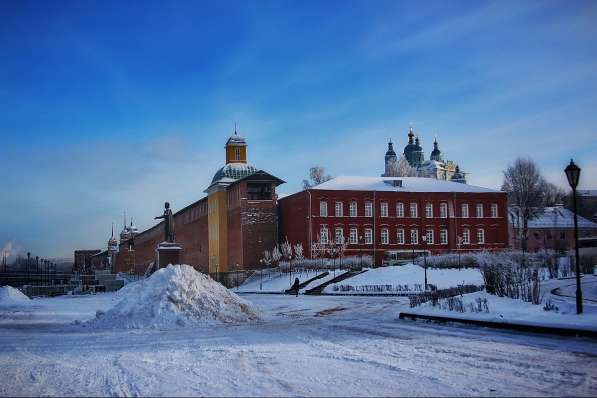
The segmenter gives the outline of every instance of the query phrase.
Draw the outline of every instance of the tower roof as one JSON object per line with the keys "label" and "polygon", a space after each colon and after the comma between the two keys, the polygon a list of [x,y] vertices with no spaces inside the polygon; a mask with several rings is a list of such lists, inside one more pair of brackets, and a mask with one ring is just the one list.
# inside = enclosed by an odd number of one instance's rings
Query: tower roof
{"label": "tower roof", "polygon": [[396,154],[395,151],[393,149],[393,144],[390,138],[390,141],[388,143],[388,149],[385,156],[387,157],[394,156],[395,158]]}
{"label": "tower roof", "polygon": [[440,151],[438,146],[437,137],[435,137],[434,142],[434,148],[431,153],[430,158],[431,160],[440,161],[441,161],[441,151]]}

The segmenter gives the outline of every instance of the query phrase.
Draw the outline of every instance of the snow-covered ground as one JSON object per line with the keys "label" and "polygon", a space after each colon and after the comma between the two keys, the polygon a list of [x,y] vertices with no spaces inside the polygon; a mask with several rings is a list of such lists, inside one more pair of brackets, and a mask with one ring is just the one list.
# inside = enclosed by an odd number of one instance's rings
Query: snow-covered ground
{"label": "snow-covered ground", "polygon": [[[445,308],[445,299],[437,307],[427,303],[420,306],[405,310],[410,313],[446,316],[454,318],[481,320],[496,322],[524,324],[528,325],[592,330],[597,331],[597,306],[590,303],[584,304],[583,314],[577,316],[575,302],[552,299],[548,296],[552,304],[558,308],[548,311],[544,310],[544,303],[536,305],[519,300],[495,296],[482,291],[463,295],[461,298],[466,312],[451,311]],[[470,302],[476,306],[476,299],[487,299],[487,311],[471,312],[468,307]]]}
{"label": "snow-covered ground", "polygon": [[[262,281],[256,276],[248,280],[237,288],[231,289],[235,292],[244,293],[281,293],[290,288],[295,278],[299,278],[299,282],[301,283],[327,271],[304,271],[291,274],[290,278],[288,273],[272,273],[271,277],[265,277]],[[303,292],[329,280],[345,272],[345,271],[337,269],[335,274],[333,270],[330,270],[328,275],[310,283],[300,291]]]}
{"label": "snow-covered ground", "polygon": [[83,321],[94,318],[97,310],[107,311],[117,303],[117,295],[108,293],[94,296],[68,296],[32,300],[27,304],[0,310],[0,396],[71,396],[143,396],[154,395],[187,396],[193,395],[243,396],[500,395],[520,396],[545,395],[597,395],[597,341],[587,339],[554,337],[468,326],[444,326],[432,323],[397,320],[399,310],[408,308],[408,299],[399,297],[243,295],[262,312],[262,320],[256,323],[222,324],[171,329],[98,329],[72,324],[74,320]]}
{"label": "snow-covered ground", "polygon": [[[329,285],[325,288],[324,293],[334,294],[337,293],[363,293],[360,291],[341,291],[334,288],[335,285],[350,286],[357,288],[359,286],[386,285],[390,285],[394,287],[398,285],[408,285],[410,291],[415,292],[415,285],[424,286],[424,268],[413,264],[406,264],[401,266],[391,266],[374,268],[338,283]],[[464,284],[482,285],[484,282],[481,274],[478,269],[474,268],[456,269],[449,269],[427,268],[427,279],[429,284],[435,285],[440,289],[453,287]]]}

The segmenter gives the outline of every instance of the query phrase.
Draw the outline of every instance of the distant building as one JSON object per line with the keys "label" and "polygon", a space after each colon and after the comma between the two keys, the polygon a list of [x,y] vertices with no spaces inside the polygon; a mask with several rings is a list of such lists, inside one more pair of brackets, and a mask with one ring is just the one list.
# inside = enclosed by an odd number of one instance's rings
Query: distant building
{"label": "distant building", "polygon": [[499,250],[508,247],[508,237],[506,193],[489,189],[446,181],[417,177],[383,177],[337,177],[314,187],[279,199],[280,237],[294,243],[302,243],[306,256],[312,256],[313,242],[327,243],[333,240],[348,243],[345,255],[372,255],[375,264],[380,265],[388,254],[398,254],[406,256],[426,250],[436,254],[459,250]]}
{"label": "distant building", "polygon": [[[408,133],[408,142],[403,151],[404,156],[410,165],[417,171],[417,175],[421,177],[426,177],[462,183],[466,183],[466,173],[462,171],[456,163],[450,160],[444,160],[436,137],[434,141],[434,147],[430,155],[429,160],[425,160],[424,152],[419,137],[415,135],[411,126]],[[388,144],[388,149],[384,157],[385,173],[381,176],[392,177],[401,177],[392,174],[393,167],[393,163],[397,162],[398,158],[393,148],[393,144],[390,140]]]}
{"label": "distant building", "polygon": [[[546,249],[554,250],[563,254],[574,249],[575,245],[574,234],[574,213],[562,206],[545,207],[541,215],[528,221],[528,229],[527,250],[533,252]],[[521,222],[516,216],[515,210],[509,207],[510,246],[514,248],[521,248],[521,243],[518,237],[519,236],[518,229]],[[597,224],[579,215],[578,220],[579,238],[597,237]]]}
{"label": "distant building", "polygon": [[94,249],[90,250],[74,250],[74,255],[73,272],[81,272],[90,271],[92,264],[92,258],[101,252],[101,249]]}
{"label": "distant building", "polygon": [[597,190],[577,190],[577,201],[578,213],[584,217],[597,223]]}

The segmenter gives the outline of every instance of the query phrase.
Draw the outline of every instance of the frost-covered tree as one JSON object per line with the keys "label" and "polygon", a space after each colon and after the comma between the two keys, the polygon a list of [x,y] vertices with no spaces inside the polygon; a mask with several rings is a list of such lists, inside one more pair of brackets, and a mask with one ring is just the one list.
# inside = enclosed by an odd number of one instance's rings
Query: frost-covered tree
{"label": "frost-covered tree", "polygon": [[278,246],[275,246],[273,250],[272,248],[272,252],[271,254],[273,261],[274,264],[278,264],[280,260],[282,257],[282,255]]}
{"label": "frost-covered tree", "polygon": [[417,170],[411,166],[405,156],[402,154],[396,161],[391,163],[389,168],[389,172],[387,176],[392,177],[414,177],[418,175]]}
{"label": "frost-covered tree", "polygon": [[332,179],[331,175],[326,175],[323,167],[318,166],[310,167],[309,174],[309,180],[303,180],[303,189],[305,190],[315,186]]}
{"label": "frost-covered tree", "polygon": [[273,262],[274,261],[272,257],[271,252],[267,250],[266,249],[263,253],[263,255],[261,261],[265,266],[269,268],[269,267]]}
{"label": "frost-covered tree", "polygon": [[304,257],[303,248],[302,243],[298,243],[293,246],[294,250],[295,261],[299,266],[303,263]]}
{"label": "frost-covered tree", "polygon": [[291,280],[292,274],[292,260],[293,250],[292,246],[288,240],[288,238],[287,237],[285,242],[281,244],[281,253],[283,258],[288,261],[289,267],[289,277]]}
{"label": "frost-covered tree", "polygon": [[538,168],[532,159],[519,157],[513,164],[508,166],[503,172],[504,176],[504,180],[501,190],[508,193],[508,202],[512,210],[513,223],[517,226],[518,238],[521,244],[521,247],[525,252],[527,248],[528,230],[528,222],[538,216],[543,210],[545,200],[543,192],[545,185],[545,181],[541,175]]}
{"label": "frost-covered tree", "polygon": [[547,181],[543,180],[543,188],[542,186],[544,206],[554,206],[558,204],[564,204],[567,197],[567,193],[561,188]]}

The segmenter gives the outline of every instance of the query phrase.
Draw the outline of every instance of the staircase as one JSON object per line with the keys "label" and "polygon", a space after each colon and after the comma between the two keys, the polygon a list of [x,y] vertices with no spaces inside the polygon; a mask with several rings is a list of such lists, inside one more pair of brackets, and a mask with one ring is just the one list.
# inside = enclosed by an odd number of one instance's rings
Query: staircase
{"label": "staircase", "polygon": [[[299,291],[308,285],[312,282],[318,279],[320,279],[330,274],[328,273],[330,272],[324,272],[324,273],[317,275],[316,276],[305,281],[299,284]],[[290,288],[285,290],[285,293],[294,293],[294,291]]]}
{"label": "staircase", "polygon": [[366,269],[361,271],[348,271],[344,273],[339,275],[334,278],[306,291],[305,290],[305,294],[310,295],[320,295],[327,286],[331,284],[337,283],[344,280],[352,277],[367,271]]}

